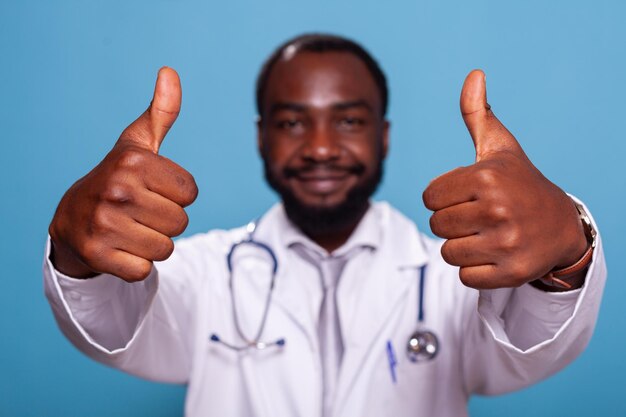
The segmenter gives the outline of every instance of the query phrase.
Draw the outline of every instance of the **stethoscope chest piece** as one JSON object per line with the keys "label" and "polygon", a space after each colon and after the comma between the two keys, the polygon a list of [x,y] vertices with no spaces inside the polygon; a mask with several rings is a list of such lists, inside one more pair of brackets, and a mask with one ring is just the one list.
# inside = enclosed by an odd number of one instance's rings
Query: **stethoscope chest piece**
{"label": "stethoscope chest piece", "polygon": [[423,265],[419,270],[418,312],[418,328],[411,335],[407,344],[407,355],[409,360],[414,363],[432,360],[437,354],[439,350],[439,342],[437,337],[434,332],[424,329],[423,325],[424,319],[424,292],[426,265]]}
{"label": "stethoscope chest piece", "polygon": [[439,343],[437,338],[433,332],[429,331],[417,330],[410,336],[407,346],[407,353],[408,359],[412,362],[419,362],[431,360],[436,356],[439,350]]}

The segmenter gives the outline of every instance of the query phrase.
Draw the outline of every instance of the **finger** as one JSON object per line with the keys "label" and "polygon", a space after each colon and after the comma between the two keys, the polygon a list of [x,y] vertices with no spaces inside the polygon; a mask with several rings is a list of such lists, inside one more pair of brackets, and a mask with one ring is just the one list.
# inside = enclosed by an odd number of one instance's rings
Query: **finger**
{"label": "finger", "polygon": [[535,279],[544,275],[546,271],[531,271],[527,270],[522,261],[518,261],[513,264],[508,265],[505,263],[474,265],[465,265],[461,266],[459,274],[461,281],[467,286],[479,289],[509,288],[518,287],[528,282],[530,277],[536,277]]}
{"label": "finger", "polygon": [[461,267],[459,271],[459,277],[461,281],[465,286],[477,289],[491,289],[502,288],[502,278],[497,266],[488,264],[487,265],[469,266]]}
{"label": "finger", "polygon": [[474,235],[448,240],[442,245],[441,250],[442,257],[448,264],[461,267],[470,266],[475,266],[493,264],[494,255],[490,249],[491,246],[483,235]]}
{"label": "finger", "polygon": [[177,118],[180,110],[182,99],[182,91],[179,77],[177,73],[174,69],[167,67],[162,67],[159,72],[155,88],[153,100],[149,107],[152,131],[156,147],[155,153],[157,152],[165,136]]}
{"label": "finger", "polygon": [[94,271],[113,275],[129,282],[139,281],[147,278],[152,268],[153,263],[150,261],[132,254],[119,250],[108,250],[100,257],[95,260],[88,266]]}
{"label": "finger", "polygon": [[152,268],[152,262],[148,260],[126,252],[108,246],[101,240],[95,244],[91,245],[91,249],[99,255],[80,260],[92,271],[101,274],[110,274],[129,282],[141,280],[147,278]]}
{"label": "finger", "polygon": [[460,167],[446,173],[438,177],[432,181],[423,192],[422,197],[424,204],[429,210],[436,211],[441,210],[445,208],[477,199],[477,192],[476,187],[473,187],[471,179],[472,167]]}
{"label": "finger", "polygon": [[501,151],[522,152],[521,148],[516,140],[513,136],[499,120],[494,115],[487,101],[486,82],[484,73],[480,70],[473,70],[466,78],[461,92],[460,103],[461,112],[466,125],[474,143],[476,151],[476,162],[480,161],[492,153]]}
{"label": "finger", "polygon": [[111,236],[110,240],[106,240],[109,246],[149,261],[161,261],[166,259],[170,256],[174,249],[173,241],[168,237],[129,218],[119,219],[119,228],[125,233],[119,233]]}
{"label": "finger", "polygon": [[149,190],[144,190],[136,199],[136,204],[129,207],[127,212],[129,216],[137,222],[166,236],[171,237],[177,236],[184,232],[188,224],[188,217],[184,210],[180,205],[165,197]]}
{"label": "finger", "polygon": [[460,267],[459,276],[464,285],[474,288],[479,289],[515,288],[524,284],[528,281],[520,279],[507,271],[506,268],[500,265],[488,264],[483,265],[469,266]]}
{"label": "finger", "polygon": [[182,100],[182,91],[179,77],[174,69],[167,67],[160,68],[157,78],[153,98],[148,109],[136,120],[128,127],[124,131],[120,137],[120,141],[129,141],[155,153],[158,153],[160,147],[167,133],[175,121],[179,114]]}
{"label": "finger", "polygon": [[432,231],[435,235],[445,239],[454,239],[473,235],[479,232],[482,224],[483,215],[479,209],[479,202],[471,201],[444,208],[444,209],[434,212],[430,219],[430,226]]}
{"label": "finger", "polygon": [[150,190],[170,200],[183,207],[190,205],[196,198],[198,194],[198,189],[194,177],[182,167],[171,160],[162,156],[158,156],[158,163],[148,165],[144,166],[144,175],[142,176],[145,186]]}

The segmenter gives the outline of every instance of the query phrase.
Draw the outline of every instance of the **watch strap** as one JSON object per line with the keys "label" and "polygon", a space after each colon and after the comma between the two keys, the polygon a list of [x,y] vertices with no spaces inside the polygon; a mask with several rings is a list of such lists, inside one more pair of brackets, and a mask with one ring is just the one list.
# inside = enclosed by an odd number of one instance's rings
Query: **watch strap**
{"label": "watch strap", "polygon": [[573,286],[566,281],[568,277],[577,273],[584,269],[592,262],[594,247],[590,245],[581,258],[575,263],[565,268],[554,270],[549,273],[540,280],[547,285],[569,289]]}
{"label": "watch strap", "polygon": [[594,249],[596,245],[596,239],[597,233],[591,221],[589,216],[582,205],[576,202],[574,202],[576,208],[579,214],[579,217],[583,225],[585,235],[590,245],[580,259],[573,264],[564,268],[552,271],[540,279],[541,282],[549,286],[557,287],[571,290],[572,284],[566,281],[570,276],[574,275],[583,270],[592,262]]}

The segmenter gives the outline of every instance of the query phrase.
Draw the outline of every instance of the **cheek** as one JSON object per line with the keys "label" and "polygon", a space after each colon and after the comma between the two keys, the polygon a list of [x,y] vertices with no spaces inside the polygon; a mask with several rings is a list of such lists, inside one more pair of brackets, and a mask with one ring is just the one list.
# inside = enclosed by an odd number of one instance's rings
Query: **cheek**
{"label": "cheek", "polygon": [[351,154],[356,160],[367,166],[372,166],[378,163],[378,161],[382,156],[382,146],[381,139],[373,135],[365,137],[355,138],[355,140],[345,142],[344,145],[345,150]]}
{"label": "cheek", "polygon": [[271,166],[274,171],[278,171],[298,156],[300,147],[297,141],[273,138],[265,142],[266,144],[264,148],[264,157]]}

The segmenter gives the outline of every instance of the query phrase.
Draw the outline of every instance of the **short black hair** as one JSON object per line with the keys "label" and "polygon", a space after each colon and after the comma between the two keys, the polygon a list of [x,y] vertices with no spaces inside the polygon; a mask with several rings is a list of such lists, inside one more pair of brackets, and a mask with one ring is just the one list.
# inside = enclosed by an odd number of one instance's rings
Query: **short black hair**
{"label": "short black hair", "polygon": [[373,77],[380,94],[382,115],[385,116],[388,105],[388,92],[387,83],[385,75],[377,62],[367,50],[353,40],[335,35],[314,33],[302,34],[287,41],[278,47],[268,58],[263,65],[257,78],[256,87],[256,105],[259,116],[262,115],[262,108],[267,82],[272,69],[278,60],[287,53],[294,55],[301,52],[312,52],[316,53],[333,52],[345,52],[353,54],[363,62]]}

